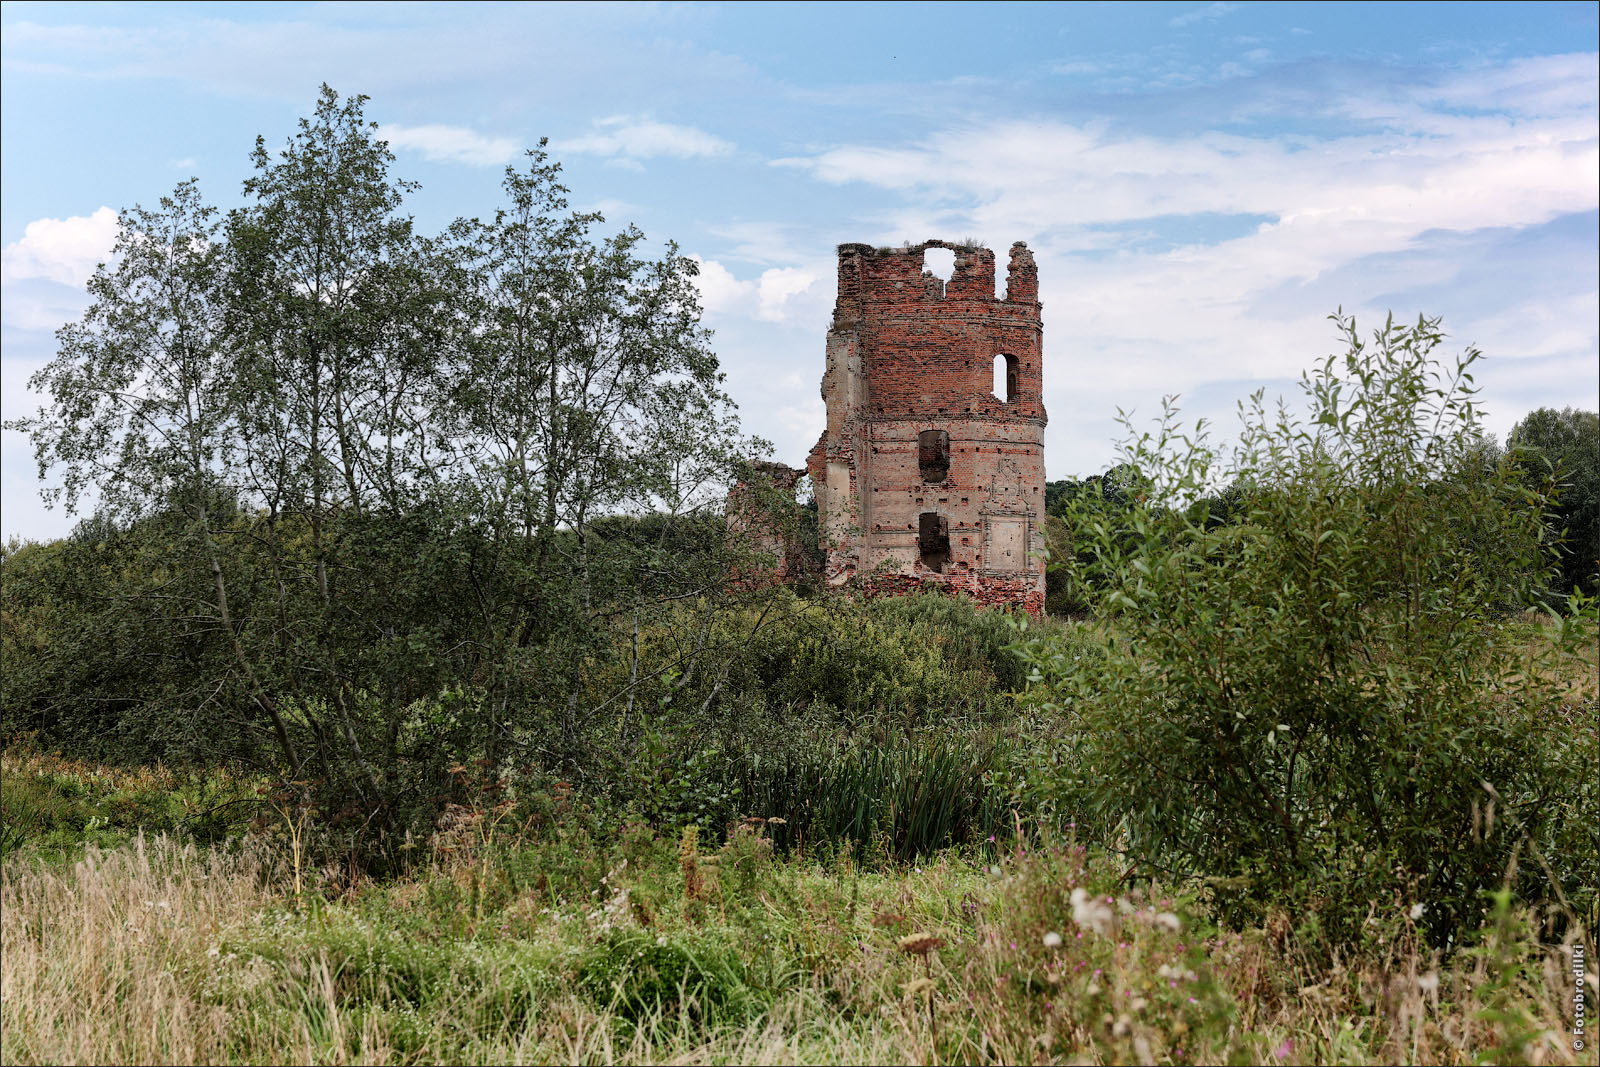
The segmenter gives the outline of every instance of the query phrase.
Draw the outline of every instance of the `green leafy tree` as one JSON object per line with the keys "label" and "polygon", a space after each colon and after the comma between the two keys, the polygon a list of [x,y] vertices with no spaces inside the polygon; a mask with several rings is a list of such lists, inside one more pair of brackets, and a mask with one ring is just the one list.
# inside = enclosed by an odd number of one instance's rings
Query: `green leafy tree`
{"label": "green leafy tree", "polygon": [[[187,183],[155,210],[124,213],[115,261],[91,282],[91,308],[35,382],[52,404],[17,427],[32,434],[42,472],[62,470],[64,503],[99,502],[84,548],[7,555],[7,658],[32,687],[6,704],[42,726],[75,696],[137,680],[107,715],[149,737],[182,735],[172,725],[206,718],[205,744],[261,758],[357,837],[428,824],[458,765],[549,765],[571,779],[603,747],[636,731],[635,693],[666,678],[701,691],[700,714],[718,701],[732,661],[750,642],[710,623],[734,599],[724,587],[732,545],[720,532],[721,489],[736,458],[754,446],[741,440],[698,307],[694,263],[669,244],[655,256],[635,227],[597,238],[598,215],[570,211],[557,167],[540,147],[505,177],[506,203],[488,222],[459,220],[437,239],[417,236],[403,206],[414,185],[392,176],[393,158],[359,96],[343,98],[324,85],[315,109],[276,155],[258,138],[244,205],[222,220]],[[64,649],[116,647],[166,667],[143,672],[102,652],[85,660],[105,681],[90,682],[58,659]],[[639,635],[681,623],[673,658],[648,663]],[[100,600],[61,562],[92,550]]]}
{"label": "green leafy tree", "polygon": [[[1304,378],[1307,417],[1266,409],[1259,393],[1242,409],[1242,440],[1231,458],[1210,447],[1203,427],[1185,433],[1170,406],[1156,431],[1129,439],[1123,453],[1140,489],[1114,525],[1097,505],[1067,509],[1077,553],[1065,563],[1078,590],[1110,624],[1105,658],[1062,655],[1048,638],[1033,642],[1034,698],[1069,717],[1072,755],[1062,786],[1081,819],[1150,868],[1205,875],[1236,905],[1291,900],[1350,934],[1372,900],[1417,900],[1441,935],[1475,918],[1479,891],[1502,880],[1516,852],[1591,814],[1570,791],[1584,774],[1559,694],[1495,624],[1504,604],[1524,602],[1538,589],[1546,549],[1539,543],[1545,496],[1524,486],[1510,462],[1486,462],[1469,376],[1477,351],[1442,369],[1432,355],[1442,339],[1437,320],[1385,325],[1363,341],[1352,318],[1335,318],[1348,346]],[[1231,521],[1219,523],[1206,498],[1229,485]],[[1500,821],[1487,833],[1483,814],[1493,801]]]}
{"label": "green leafy tree", "polygon": [[1560,546],[1560,572],[1556,590],[1564,594],[1578,589],[1592,596],[1600,594],[1600,415],[1567,407],[1559,412],[1548,407],[1533,411],[1513,427],[1506,443],[1526,466],[1534,485],[1553,475],[1557,482],[1557,491],[1549,518],[1552,535]]}
{"label": "green leafy tree", "polygon": [[[482,573],[502,594],[484,607],[480,648],[492,671],[486,703],[497,754],[511,706],[559,700],[560,748],[568,761],[577,757],[580,732],[597,717],[616,710],[627,720],[638,671],[630,671],[625,689],[591,698],[583,692],[585,665],[608,655],[614,618],[627,618],[635,633],[659,604],[692,594],[706,598],[708,610],[720,599],[726,566],[701,567],[707,553],[675,552],[676,530],[698,530],[742,447],[707,331],[700,326],[695,264],[669,243],[659,258],[647,256],[644,234],[632,226],[604,239],[593,236],[601,215],[571,211],[559,171],[542,146],[527,154],[524,167],[506,169],[505,203],[488,222],[460,220],[448,234],[449,258],[460,265],[454,300],[462,328],[441,367],[443,403],[436,417],[450,429],[441,446],[453,463],[452,491],[485,526],[495,548]],[[654,538],[597,536],[597,523],[616,533],[619,515],[656,514]]]}
{"label": "green leafy tree", "polygon": [[349,783],[360,806],[378,810],[388,789],[372,748],[391,732],[369,721],[373,708],[404,697],[403,689],[418,682],[418,672],[396,662],[403,641],[373,641],[374,631],[412,635],[427,628],[392,617],[394,574],[381,564],[406,552],[403,517],[418,508],[437,469],[429,452],[427,423],[432,381],[430,354],[439,303],[402,204],[414,184],[391,178],[392,155],[364,115],[365,96],[344,98],[323,85],[316,109],[275,157],[258,136],[252,159],[256,172],[243,184],[248,203],[227,220],[230,263],[229,323],[244,475],[252,497],[251,533],[264,547],[279,616],[257,615],[255,648],[294,695],[295,717],[307,733],[323,779]]}
{"label": "green leafy tree", "polygon": [[120,215],[111,264],[99,267],[87,286],[91,302],[82,319],[58,331],[58,355],[29,382],[53,402],[36,416],[9,425],[32,436],[41,477],[58,466],[63,484],[45,496],[74,510],[87,492],[94,494],[103,523],[115,528],[154,515],[165,515],[163,563],[206,579],[198,585],[175,578],[171,588],[145,588],[144,595],[167,604],[183,604],[176,618],[209,620],[229,646],[232,679],[270,724],[292,774],[300,765],[280,704],[260,675],[241,636],[220,532],[237,509],[232,477],[238,466],[240,426],[232,348],[227,332],[226,254],[216,210],[203,202],[196,182],[183,182],[153,210],[137,207]]}

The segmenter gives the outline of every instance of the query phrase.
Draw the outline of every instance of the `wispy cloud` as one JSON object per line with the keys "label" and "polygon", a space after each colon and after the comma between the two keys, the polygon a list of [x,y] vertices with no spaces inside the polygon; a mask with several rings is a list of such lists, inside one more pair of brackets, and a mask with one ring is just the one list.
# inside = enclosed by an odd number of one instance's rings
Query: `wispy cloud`
{"label": "wispy cloud", "polygon": [[560,153],[588,154],[632,161],[662,157],[682,159],[725,156],[735,151],[732,143],[696,127],[662,122],[647,118],[619,115],[597,120],[589,133],[557,142],[553,146]]}
{"label": "wispy cloud", "polygon": [[[1466,339],[1500,344],[1501,365],[1591,359],[1595,332],[1589,319],[1557,331],[1547,325],[1592,307],[1593,281],[1571,271],[1530,273],[1500,294],[1478,291],[1477,303],[1453,297],[1464,257],[1492,257],[1500,236],[1559,224],[1600,208],[1600,154],[1592,57],[1519,60],[1383,96],[1353,80],[1322,106],[1340,134],[1310,137],[1267,121],[1243,133],[1209,130],[1157,135],[1107,123],[1009,119],[947,128],[905,144],[848,144],[804,158],[779,161],[831,184],[859,183],[891,191],[899,204],[855,239],[886,243],[933,234],[978,233],[997,243],[1023,238],[1034,246],[1057,358],[1095,373],[1047,384],[1047,404],[1066,413],[1149,405],[1161,393],[1209,389],[1230,395],[1206,415],[1224,417],[1246,382],[1291,383],[1329,333],[1324,316],[1339,305],[1369,315],[1439,313]],[[1207,216],[1247,220],[1218,233],[1143,248],[1125,239],[1128,228],[1182,232],[1162,220]],[[1062,454],[1094,454],[1093,430],[1077,425],[1051,430]],[[1531,304],[1517,296],[1538,285],[1546,290]],[[1511,322],[1544,340],[1519,339]],[[1492,101],[1474,86],[1496,86]]]}
{"label": "wispy cloud", "polygon": [[385,123],[380,127],[380,136],[394,148],[414,150],[430,161],[460,163],[475,166],[499,166],[513,161],[524,146],[513,138],[488,136],[464,127],[439,124],[412,126]]}
{"label": "wispy cloud", "polygon": [[1205,6],[1183,13],[1174,17],[1169,20],[1169,25],[1175,27],[1181,27],[1199,22],[1218,19],[1233,13],[1239,10],[1239,4],[1218,0]]}
{"label": "wispy cloud", "polygon": [[771,265],[792,264],[814,254],[815,247],[809,235],[804,234],[801,227],[792,223],[768,221],[739,221],[707,226],[708,231],[715,236],[736,242],[728,254],[733,258],[756,264]]}

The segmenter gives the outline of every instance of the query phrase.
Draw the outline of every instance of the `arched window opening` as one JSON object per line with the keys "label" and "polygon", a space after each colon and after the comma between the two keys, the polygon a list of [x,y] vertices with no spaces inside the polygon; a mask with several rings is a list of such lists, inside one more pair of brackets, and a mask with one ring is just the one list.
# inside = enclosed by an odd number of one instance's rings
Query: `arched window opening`
{"label": "arched window opening", "polygon": [[1000,354],[995,356],[994,367],[993,392],[997,398],[1001,398],[1008,404],[1018,400],[1018,360],[1014,355]]}
{"label": "arched window opening", "polygon": [[929,429],[919,432],[918,447],[919,470],[922,480],[926,483],[942,482],[947,479],[950,465],[950,438],[947,431]]}
{"label": "arched window opening", "polygon": [[939,248],[929,248],[924,251],[923,260],[923,271],[936,277],[943,283],[947,285],[953,276],[955,265],[955,253],[953,249]]}

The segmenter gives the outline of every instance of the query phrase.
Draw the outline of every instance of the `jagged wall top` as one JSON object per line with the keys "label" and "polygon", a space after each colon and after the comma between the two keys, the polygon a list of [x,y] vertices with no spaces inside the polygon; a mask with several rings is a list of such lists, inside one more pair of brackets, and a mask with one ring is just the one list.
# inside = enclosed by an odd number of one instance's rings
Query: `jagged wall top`
{"label": "jagged wall top", "polygon": [[[934,299],[959,300],[982,300],[1015,304],[1038,304],[1037,270],[1031,252],[1022,241],[1011,245],[1004,298],[995,297],[996,265],[993,251],[973,244],[932,240],[902,247],[879,247],[861,243],[838,244],[838,298],[840,307],[859,299],[901,299],[904,287],[909,285],[924,288]],[[923,270],[924,252],[933,248],[948,249],[955,253],[955,270],[947,283]]]}
{"label": "jagged wall top", "polygon": [[[838,297],[830,337],[830,368],[823,387],[832,430],[837,433],[848,413],[870,418],[926,418],[978,416],[1005,423],[1045,421],[1042,392],[1042,316],[1035,263],[1025,243],[1011,246],[1005,297],[995,297],[995,261],[993,251],[971,244],[931,240],[897,249],[854,243],[839,245]],[[935,247],[954,252],[954,269],[948,282],[925,270],[924,252]],[[1009,362],[1010,373],[997,373],[996,360]]]}

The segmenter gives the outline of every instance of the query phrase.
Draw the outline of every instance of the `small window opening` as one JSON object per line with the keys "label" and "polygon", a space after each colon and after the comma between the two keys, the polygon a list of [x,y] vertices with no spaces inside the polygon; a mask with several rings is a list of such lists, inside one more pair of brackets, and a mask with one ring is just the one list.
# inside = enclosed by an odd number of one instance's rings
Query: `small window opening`
{"label": "small window opening", "polygon": [[921,561],[925,567],[938,573],[944,573],[950,559],[950,546],[947,519],[935,512],[924,512],[919,516],[918,545]]}
{"label": "small window opening", "polygon": [[950,438],[948,432],[929,429],[920,432],[918,444],[919,467],[922,480],[927,483],[944,482],[947,478],[950,465]]}
{"label": "small window opening", "polygon": [[993,393],[998,398],[1003,398],[1006,403],[1013,403],[1018,397],[1018,360],[1014,355],[998,354],[994,361],[994,372]]}
{"label": "small window opening", "polygon": [[953,249],[939,248],[931,248],[924,251],[923,259],[923,271],[936,277],[943,283],[947,284],[953,276],[955,265],[955,253]]}

